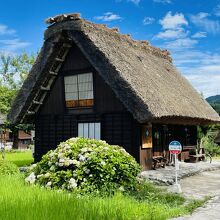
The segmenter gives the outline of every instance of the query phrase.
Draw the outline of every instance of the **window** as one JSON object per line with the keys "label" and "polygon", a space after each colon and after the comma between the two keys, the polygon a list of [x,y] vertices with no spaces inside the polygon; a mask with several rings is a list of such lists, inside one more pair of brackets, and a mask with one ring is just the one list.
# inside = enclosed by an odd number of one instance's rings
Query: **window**
{"label": "window", "polygon": [[93,77],[92,73],[86,73],[82,74],[79,74],[71,76],[65,76],[64,79],[65,89],[65,93],[66,107],[70,108],[81,107],[89,107],[93,106],[94,102],[93,87]]}
{"label": "window", "polygon": [[99,123],[78,123],[78,136],[81,137],[90,138],[100,140],[101,138],[101,124]]}

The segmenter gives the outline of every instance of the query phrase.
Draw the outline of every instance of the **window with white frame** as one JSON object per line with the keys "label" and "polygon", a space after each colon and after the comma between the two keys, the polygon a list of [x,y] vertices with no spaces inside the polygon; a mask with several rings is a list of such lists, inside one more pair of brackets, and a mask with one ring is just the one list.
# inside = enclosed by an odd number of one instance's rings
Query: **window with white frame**
{"label": "window with white frame", "polygon": [[64,77],[65,91],[65,93],[66,107],[70,108],[81,107],[89,107],[93,106],[94,102],[93,85],[93,77],[92,73],[84,73],[82,74],[78,74]]}
{"label": "window with white frame", "polygon": [[89,138],[94,139],[100,140],[101,138],[101,123],[97,122],[91,123],[78,123],[78,136],[81,137]]}

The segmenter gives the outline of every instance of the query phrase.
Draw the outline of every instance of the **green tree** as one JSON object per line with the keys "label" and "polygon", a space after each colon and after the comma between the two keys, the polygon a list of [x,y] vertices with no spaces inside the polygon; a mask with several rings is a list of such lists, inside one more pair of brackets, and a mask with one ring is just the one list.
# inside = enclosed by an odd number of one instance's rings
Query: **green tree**
{"label": "green tree", "polygon": [[27,77],[29,73],[29,72],[33,65],[35,61],[36,57],[37,56],[33,54],[29,55],[28,54],[24,52],[23,54],[13,57],[13,59],[11,61],[11,65],[13,69],[13,72],[14,74],[20,76],[17,78],[19,78],[16,82],[16,88],[19,89],[22,85],[24,81]]}
{"label": "green tree", "polygon": [[[27,77],[30,70],[35,61],[36,55],[29,55],[25,52],[20,55],[13,56],[2,54],[0,56],[0,112],[4,114],[8,113],[11,107],[11,105],[18,91],[21,87],[24,81]],[[12,131],[14,139],[13,144],[13,148],[18,148],[18,132],[19,130],[23,130],[27,132],[34,127],[29,125],[20,124],[14,125],[9,123],[8,122],[7,127]]]}
{"label": "green tree", "polygon": [[6,86],[4,86],[0,84],[0,110],[2,114],[7,114],[11,107],[11,104],[15,97],[17,93],[17,90],[13,89],[10,89]]}

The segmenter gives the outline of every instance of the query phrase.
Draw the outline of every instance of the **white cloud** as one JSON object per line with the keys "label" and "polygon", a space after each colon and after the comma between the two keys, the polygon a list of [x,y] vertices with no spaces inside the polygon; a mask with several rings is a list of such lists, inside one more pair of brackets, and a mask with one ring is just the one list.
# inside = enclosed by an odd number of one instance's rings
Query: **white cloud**
{"label": "white cloud", "polygon": [[128,0],[128,1],[133,3],[137,5],[140,3],[140,0]]}
{"label": "white cloud", "polygon": [[199,92],[203,92],[203,94],[207,97],[211,95],[215,95],[220,92],[220,54],[216,53],[213,53],[208,51],[204,52],[193,49],[192,50],[174,51],[172,52],[174,63],[180,70]]}
{"label": "white cloud", "polygon": [[187,36],[188,35],[188,31],[187,33],[184,29],[181,28],[179,28],[175,30],[173,29],[169,29],[162,32],[160,32],[153,38],[158,39],[165,39],[163,40],[172,39],[183,38]]}
{"label": "white cloud", "polygon": [[144,17],[143,22],[144,25],[147,25],[151,24],[156,20],[154,18],[150,17]]}
{"label": "white cloud", "polygon": [[103,13],[105,14],[101,16],[95,16],[94,19],[104,21],[109,22],[117,20],[121,20],[122,18],[118,15],[111,12],[105,12],[107,13]]}
{"label": "white cloud", "polygon": [[[140,5],[139,4],[141,0],[127,0],[125,1],[130,2],[136,5]],[[124,0],[114,0],[117,2],[122,2]]]}
{"label": "white cloud", "polygon": [[193,48],[198,42],[197,40],[188,38],[184,38],[180,39],[177,39],[173,41],[165,42],[164,47],[171,50],[171,49],[174,50],[178,51],[179,50],[183,50],[191,48]]}
{"label": "white cloud", "polygon": [[182,70],[186,75],[185,74],[186,77],[198,91],[203,93],[205,97],[208,97],[213,95],[220,94],[220,87],[219,89],[220,81],[220,66],[216,67],[217,72],[212,70],[212,66],[206,66],[206,68],[202,67],[195,67],[182,69]]}
{"label": "white cloud", "polygon": [[205,32],[198,32],[194,34],[193,33],[192,38],[203,38],[207,37],[207,33]]}
{"label": "white cloud", "polygon": [[0,40],[0,48],[2,51],[15,52],[16,50],[25,48],[31,44],[28,42],[22,41],[19,39],[12,39],[10,40]]}
{"label": "white cloud", "polygon": [[154,2],[159,3],[163,3],[168,4],[172,3],[172,0],[153,0]]}
{"label": "white cloud", "polygon": [[1,24],[0,25],[0,35],[12,35],[16,33],[17,32],[13,29],[9,29],[8,26]]}
{"label": "white cloud", "polygon": [[215,7],[214,12],[216,16],[220,16],[220,4],[218,4],[216,8]]}
{"label": "white cloud", "polygon": [[220,61],[220,54],[218,54],[207,52],[202,52],[194,49],[194,50],[181,51],[175,52],[175,50],[173,54],[174,60],[176,65],[180,66],[184,65],[189,64],[190,66],[195,65],[199,66],[204,65],[204,66],[209,65],[219,65]]}
{"label": "white cloud", "polygon": [[200,28],[201,28],[207,32],[209,32],[215,34],[220,33],[220,21],[218,20],[213,20],[209,18],[210,14],[203,12],[201,12],[195,15],[192,15],[190,16],[191,22]]}
{"label": "white cloud", "polygon": [[188,21],[187,21],[182,13],[177,13],[173,15],[171,11],[169,11],[165,16],[164,18],[159,21],[159,22],[162,26],[163,29],[175,29],[179,28],[183,26],[187,26],[188,25]]}
{"label": "white cloud", "polygon": [[201,74],[201,72],[197,72],[200,70],[193,69],[192,68],[190,72],[193,73],[186,76],[186,77],[192,84],[197,90],[199,92],[204,94],[205,98],[218,94],[220,94],[219,83],[220,85],[220,73],[219,75],[211,74]]}

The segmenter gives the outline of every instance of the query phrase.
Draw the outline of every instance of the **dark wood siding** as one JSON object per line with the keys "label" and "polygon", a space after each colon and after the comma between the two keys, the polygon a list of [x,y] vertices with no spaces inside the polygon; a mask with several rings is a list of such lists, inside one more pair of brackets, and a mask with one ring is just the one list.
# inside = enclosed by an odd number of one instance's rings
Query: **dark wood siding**
{"label": "dark wood siding", "polygon": [[[53,149],[62,141],[64,141],[72,137],[76,137],[78,133],[78,122],[101,122],[101,139],[105,140],[110,144],[119,145],[123,147],[139,161],[140,131],[140,125],[126,109],[121,102],[116,96],[112,90],[89,63],[77,47],[73,46],[69,53],[63,66],[59,73],[59,75],[51,89],[50,93],[41,108],[36,118],[35,159],[38,161],[48,150]],[[83,73],[84,72],[93,72],[94,90],[94,105],[92,108],[80,109],[67,109],[65,106],[63,77],[67,75]]]}
{"label": "dark wood siding", "polygon": [[123,147],[139,161],[139,147],[140,139],[139,135],[140,129],[139,124],[135,121],[130,113],[109,113],[107,114],[93,114],[71,115],[38,115],[36,119],[35,129],[36,133],[35,144],[35,159],[38,161],[48,150],[53,149],[61,142],[66,140],[72,137],[77,137],[78,131],[78,122],[101,122],[101,139],[106,140],[109,144],[118,145]]}

